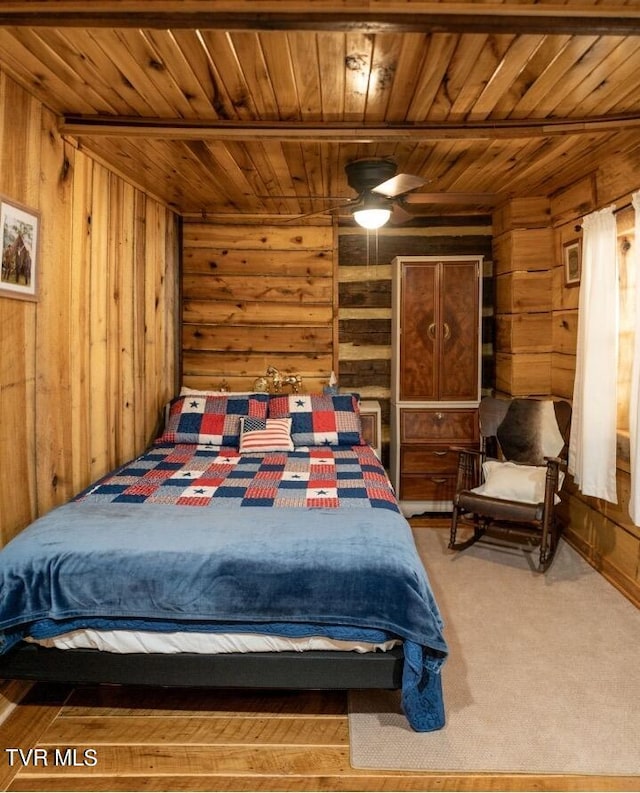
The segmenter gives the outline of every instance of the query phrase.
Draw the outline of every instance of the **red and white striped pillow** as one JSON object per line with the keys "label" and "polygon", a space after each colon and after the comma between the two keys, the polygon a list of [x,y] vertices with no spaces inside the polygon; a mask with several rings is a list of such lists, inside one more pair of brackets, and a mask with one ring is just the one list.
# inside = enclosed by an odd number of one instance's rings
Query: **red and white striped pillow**
{"label": "red and white striped pillow", "polygon": [[241,429],[239,449],[240,453],[282,451],[294,451],[294,446],[291,436],[291,418],[267,419],[248,417],[243,417],[241,421]]}

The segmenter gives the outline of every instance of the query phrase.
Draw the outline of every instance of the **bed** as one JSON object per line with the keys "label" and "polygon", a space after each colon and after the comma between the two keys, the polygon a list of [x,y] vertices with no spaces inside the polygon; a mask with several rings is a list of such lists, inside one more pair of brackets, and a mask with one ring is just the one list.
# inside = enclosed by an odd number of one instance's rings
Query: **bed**
{"label": "bed", "polygon": [[145,453],[97,481],[71,501],[42,516],[0,551],[0,677],[67,682],[263,688],[401,688],[404,711],[411,726],[420,732],[440,729],[445,720],[440,671],[448,653],[440,613],[406,519],[402,515],[384,468],[362,436],[357,395],[292,394],[284,395],[190,392],[173,401],[163,433]]}

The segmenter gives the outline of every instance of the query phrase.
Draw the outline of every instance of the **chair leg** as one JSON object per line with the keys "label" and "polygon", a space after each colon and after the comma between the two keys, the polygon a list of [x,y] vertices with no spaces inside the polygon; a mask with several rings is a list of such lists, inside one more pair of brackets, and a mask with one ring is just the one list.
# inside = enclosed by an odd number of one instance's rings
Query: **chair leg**
{"label": "chair leg", "polygon": [[457,530],[460,508],[454,504],[453,508],[449,543],[448,548],[455,550],[463,550],[469,547],[480,539],[485,532],[488,521],[481,521],[476,513],[473,516],[473,533],[468,539],[458,543],[456,541]]}
{"label": "chair leg", "polygon": [[449,549],[453,549],[455,545],[457,531],[458,511],[458,507],[454,503],[452,514],[450,532],[450,537],[448,547]]}
{"label": "chair leg", "polygon": [[539,558],[539,572],[546,572],[554,558],[559,541],[559,528],[558,523],[554,516],[545,519],[542,529]]}
{"label": "chair leg", "polygon": [[539,558],[538,572],[545,573],[549,567],[553,558],[553,553],[545,549],[541,546]]}

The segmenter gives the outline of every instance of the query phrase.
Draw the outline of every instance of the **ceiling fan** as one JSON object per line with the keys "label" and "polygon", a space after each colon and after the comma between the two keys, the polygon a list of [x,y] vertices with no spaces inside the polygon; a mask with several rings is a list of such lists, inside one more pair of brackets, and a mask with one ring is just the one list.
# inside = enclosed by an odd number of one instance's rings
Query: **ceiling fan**
{"label": "ceiling fan", "polygon": [[422,186],[426,181],[415,175],[402,173],[396,174],[396,164],[389,160],[361,159],[348,163],[345,167],[348,185],[358,192],[358,197],[355,201],[352,210],[353,219],[361,226],[368,229],[376,229],[388,222],[393,213],[397,223],[409,218],[409,214],[402,209],[397,201],[410,192]]}
{"label": "ceiling fan", "polygon": [[393,217],[394,222],[403,222],[412,216],[401,207],[400,201],[407,194],[425,184],[425,180],[415,175],[402,173],[396,174],[397,166],[393,161],[386,159],[359,159],[346,164],[345,169],[348,185],[358,193],[357,197],[346,200],[339,204],[300,216],[296,220],[314,215],[333,212],[350,206],[353,219],[362,227],[368,229],[378,229]]}

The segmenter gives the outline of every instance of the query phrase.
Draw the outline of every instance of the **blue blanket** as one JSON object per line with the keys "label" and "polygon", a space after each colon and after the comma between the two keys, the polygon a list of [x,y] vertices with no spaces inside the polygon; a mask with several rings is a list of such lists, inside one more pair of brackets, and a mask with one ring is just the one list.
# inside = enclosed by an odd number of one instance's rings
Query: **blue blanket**
{"label": "blue blanket", "polygon": [[440,616],[406,519],[390,510],[275,509],[267,508],[205,510],[158,504],[87,504],[76,502],[57,508],[27,528],[0,552],[0,652],[5,651],[30,632],[33,623],[59,621],[62,633],[68,620],[88,621],[94,618],[131,619],[162,623],[254,624],[256,631],[270,631],[277,622],[300,627],[316,623],[346,630],[371,629],[404,639],[403,701],[408,719],[416,730],[436,730],[445,723],[439,672],[447,653]]}

